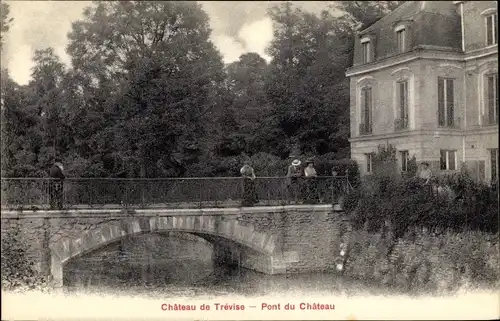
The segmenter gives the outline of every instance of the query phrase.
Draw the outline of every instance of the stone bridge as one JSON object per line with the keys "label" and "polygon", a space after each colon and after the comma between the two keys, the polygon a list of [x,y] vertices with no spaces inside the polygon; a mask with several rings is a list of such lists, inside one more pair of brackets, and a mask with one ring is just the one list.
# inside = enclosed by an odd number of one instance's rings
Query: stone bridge
{"label": "stone bridge", "polygon": [[20,226],[21,236],[30,246],[29,255],[37,264],[37,268],[57,287],[63,286],[63,272],[65,265],[73,259],[91,252],[104,246],[138,234],[153,233],[180,232],[189,233],[200,237],[212,243],[214,263],[227,264],[234,264],[267,274],[295,273],[330,270],[334,268],[337,260],[341,241],[339,224],[342,224],[341,213],[330,205],[299,205],[232,208],[182,209],[90,209],[46,210],[29,211],[25,210],[9,211],[1,211],[2,232]]}

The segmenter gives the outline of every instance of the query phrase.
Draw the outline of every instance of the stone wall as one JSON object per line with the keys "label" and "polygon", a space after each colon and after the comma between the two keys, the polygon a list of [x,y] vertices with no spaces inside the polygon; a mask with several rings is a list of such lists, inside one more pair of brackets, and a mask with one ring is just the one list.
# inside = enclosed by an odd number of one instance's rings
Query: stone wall
{"label": "stone wall", "polygon": [[190,233],[211,242],[214,246],[214,256],[217,261],[229,264],[237,263],[243,266],[265,273],[274,274],[319,271],[327,270],[333,268],[335,255],[338,251],[340,239],[337,230],[339,214],[332,211],[332,205],[305,205],[299,206],[197,210],[138,210],[126,213],[119,210],[24,211],[2,211],[2,234],[17,225],[21,228],[21,236],[29,246],[29,255],[42,273],[62,279],[62,271],[66,262],[104,246],[137,234],[171,232]]}
{"label": "stone wall", "polygon": [[432,292],[442,293],[455,290],[461,287],[499,287],[499,265],[498,234],[494,235],[477,232],[470,232],[435,234],[420,230],[416,231],[413,235],[408,234],[394,243],[385,235],[369,233],[365,229],[352,232],[349,252],[344,273],[349,276],[386,285],[414,293],[419,291],[427,293]]}

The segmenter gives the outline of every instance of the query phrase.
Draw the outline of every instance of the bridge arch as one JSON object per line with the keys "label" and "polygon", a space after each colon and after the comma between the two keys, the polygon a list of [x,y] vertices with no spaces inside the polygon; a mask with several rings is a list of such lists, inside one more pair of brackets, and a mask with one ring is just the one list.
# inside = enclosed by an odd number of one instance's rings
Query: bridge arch
{"label": "bridge arch", "polygon": [[[252,269],[252,265],[260,264],[259,270],[264,270],[271,273],[278,267],[281,256],[277,248],[277,237],[268,232],[255,231],[252,225],[242,225],[235,217],[207,216],[171,216],[157,217],[146,217],[130,218],[104,223],[92,230],[83,232],[70,239],[59,240],[51,246],[51,273],[53,285],[60,288],[63,284],[63,269],[65,264],[73,258],[89,253],[109,244],[117,242],[124,237],[150,233],[175,232],[184,232],[193,234],[201,237],[206,236],[228,240],[249,249],[258,254],[261,258],[255,256],[247,258],[246,265]],[[261,261],[256,263],[251,261]]]}

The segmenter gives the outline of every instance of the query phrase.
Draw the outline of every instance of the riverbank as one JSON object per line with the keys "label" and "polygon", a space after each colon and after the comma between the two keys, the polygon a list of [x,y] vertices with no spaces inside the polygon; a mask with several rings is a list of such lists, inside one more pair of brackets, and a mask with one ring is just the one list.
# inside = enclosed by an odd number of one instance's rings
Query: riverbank
{"label": "riverbank", "polygon": [[494,235],[481,232],[455,233],[450,232],[439,235],[421,231],[412,235],[408,235],[398,240],[390,252],[390,248],[393,244],[387,236],[369,233],[365,231],[354,231],[351,236],[350,249],[345,268],[344,275],[378,283],[396,289],[413,293],[425,293],[440,294],[452,292],[464,287],[468,289],[500,288],[499,253],[498,234]]}

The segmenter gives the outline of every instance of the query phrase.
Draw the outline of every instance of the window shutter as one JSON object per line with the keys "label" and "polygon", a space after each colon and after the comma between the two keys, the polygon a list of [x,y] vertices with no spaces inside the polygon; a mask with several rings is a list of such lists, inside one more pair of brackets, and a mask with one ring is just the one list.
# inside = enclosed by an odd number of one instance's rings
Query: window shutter
{"label": "window shutter", "polygon": [[449,78],[446,82],[446,89],[447,117],[447,122],[446,124],[451,127],[454,123],[454,80],[450,79]]}
{"label": "window shutter", "polygon": [[404,93],[404,102],[403,109],[404,113],[403,117],[404,119],[408,119],[408,83],[409,82],[405,81],[403,86],[404,90],[403,95]]}
{"label": "window shutter", "polygon": [[497,124],[498,122],[499,113],[498,96],[498,74],[495,74],[494,77],[494,82],[493,86],[494,92],[494,104],[495,116],[494,123]]}
{"label": "window shutter", "polygon": [[371,49],[370,47],[371,52],[370,53],[371,57],[371,61],[375,61],[377,58],[377,38],[378,37],[374,36],[370,38]]}
{"label": "window shutter", "polygon": [[498,15],[496,14],[494,14],[492,23],[494,28],[493,43],[495,44],[497,43],[498,35],[497,31],[498,27],[497,25],[498,23]]}
{"label": "window shutter", "polygon": [[493,15],[491,15],[486,18],[487,40],[487,44],[489,45],[493,44],[493,33],[492,35],[493,27]]}
{"label": "window shutter", "polygon": [[405,115],[404,105],[405,93],[404,86],[405,82],[400,82],[399,85],[399,94],[398,92],[399,98],[400,119],[404,119]]}
{"label": "window shutter", "polygon": [[364,87],[361,91],[361,95],[360,100],[361,103],[360,114],[361,123],[365,125],[366,127],[365,120],[365,115],[366,105],[365,107],[366,101],[366,97],[365,99],[366,94],[366,90]]}
{"label": "window shutter", "polygon": [[488,119],[490,124],[496,124],[498,115],[498,91],[497,86],[498,82],[497,81],[498,77],[496,73],[495,75],[488,76],[487,81],[487,91],[486,95],[488,112]]}
{"label": "window shutter", "polygon": [[498,149],[491,149],[490,152],[491,171],[491,178],[493,181],[495,178],[496,180],[498,168],[497,170],[498,162]]}
{"label": "window shutter", "polygon": [[367,104],[366,102],[367,110],[366,112],[367,116],[367,122],[368,130],[371,131],[372,125],[372,109],[373,111],[372,104],[372,90],[370,87],[367,91],[366,100],[367,98]]}
{"label": "window shutter", "polygon": [[448,151],[448,162],[449,170],[456,170],[456,151]]}
{"label": "window shutter", "polygon": [[439,77],[438,80],[438,122],[439,126],[444,126],[445,124],[444,101],[444,79]]}
{"label": "window shutter", "polygon": [[442,150],[440,152],[440,169],[442,170],[446,170],[446,151]]}

